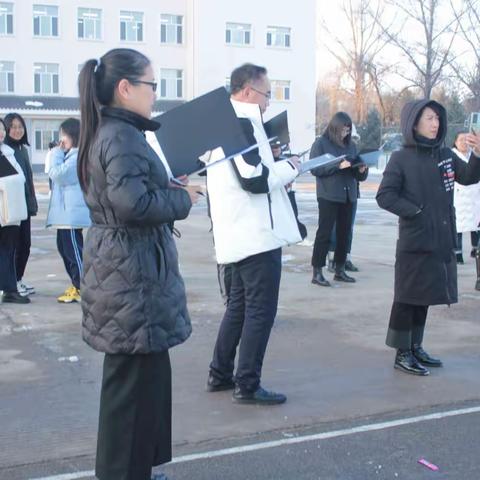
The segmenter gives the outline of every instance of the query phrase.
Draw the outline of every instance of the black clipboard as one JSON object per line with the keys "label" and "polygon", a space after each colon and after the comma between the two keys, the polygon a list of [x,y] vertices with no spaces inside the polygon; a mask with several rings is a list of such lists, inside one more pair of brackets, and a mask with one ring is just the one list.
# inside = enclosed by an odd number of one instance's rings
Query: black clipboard
{"label": "black clipboard", "polygon": [[286,145],[290,143],[289,129],[288,124],[288,118],[287,111],[283,111],[268,121],[264,123],[264,127],[267,137],[276,137],[280,147],[284,147]]}
{"label": "black clipboard", "polygon": [[222,147],[226,157],[230,156],[251,146],[244,133],[240,122],[231,103],[229,94],[223,86],[169,111],[155,118],[162,125],[155,134],[174,177],[194,173],[204,166],[199,157],[209,150],[213,150],[218,147]]}
{"label": "black clipboard", "polygon": [[0,153],[0,178],[6,177],[18,174],[18,172],[3,154]]}

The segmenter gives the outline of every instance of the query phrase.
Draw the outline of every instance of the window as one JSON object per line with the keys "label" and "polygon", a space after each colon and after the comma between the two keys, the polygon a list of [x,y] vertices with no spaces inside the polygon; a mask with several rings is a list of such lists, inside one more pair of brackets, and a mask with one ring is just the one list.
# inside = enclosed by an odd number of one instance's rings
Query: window
{"label": "window", "polygon": [[183,16],[174,15],[168,14],[162,14],[161,17],[160,37],[160,42],[164,44],[183,44]]}
{"label": "window", "polygon": [[35,151],[48,151],[48,144],[53,141],[58,142],[59,140],[59,135],[60,121],[36,121],[34,125]]}
{"label": "window", "polygon": [[14,62],[6,61],[0,61],[0,93],[14,93]]}
{"label": "window", "polygon": [[174,99],[183,97],[183,71],[176,69],[160,69],[160,97],[165,98]]}
{"label": "window", "polygon": [[78,20],[77,29],[78,39],[101,40],[102,36],[102,10],[98,9],[88,8],[78,8]]}
{"label": "window", "polygon": [[33,5],[33,22],[34,36],[58,37],[58,6]]}
{"label": "window", "polygon": [[34,92],[37,94],[59,94],[59,64],[41,63],[34,63]]}
{"label": "window", "polygon": [[290,81],[276,80],[272,80],[271,82],[272,100],[281,101],[286,101],[290,100]]}
{"label": "window", "polygon": [[251,24],[226,23],[226,43],[234,45],[251,45]]}
{"label": "window", "polygon": [[0,2],[0,35],[13,35],[13,3]]}
{"label": "window", "polygon": [[120,13],[120,40],[124,41],[135,42],[143,42],[143,13],[140,12],[122,11]]}
{"label": "window", "polygon": [[290,39],[291,37],[290,28],[282,27],[267,27],[267,46],[281,47],[288,48],[290,47]]}

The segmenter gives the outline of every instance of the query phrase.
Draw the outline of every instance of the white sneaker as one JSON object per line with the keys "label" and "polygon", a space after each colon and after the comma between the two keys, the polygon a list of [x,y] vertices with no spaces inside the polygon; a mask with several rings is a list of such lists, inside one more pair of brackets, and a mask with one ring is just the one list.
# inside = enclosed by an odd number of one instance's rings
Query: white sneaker
{"label": "white sneaker", "polygon": [[23,296],[27,296],[35,293],[35,289],[27,284],[21,280],[17,282],[17,289],[19,294]]}

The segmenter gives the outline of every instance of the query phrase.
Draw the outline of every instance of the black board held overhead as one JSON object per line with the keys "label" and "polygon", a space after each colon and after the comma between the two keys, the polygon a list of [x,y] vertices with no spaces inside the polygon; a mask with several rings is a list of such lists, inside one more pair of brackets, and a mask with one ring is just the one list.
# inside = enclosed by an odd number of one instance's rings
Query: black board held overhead
{"label": "black board held overhead", "polygon": [[155,134],[174,176],[188,175],[200,169],[204,165],[197,159],[207,151],[222,147],[226,157],[248,148],[250,144],[244,134],[240,122],[235,113],[228,93],[223,86],[169,111],[155,118],[162,125]]}
{"label": "black board held overhead", "polygon": [[281,147],[282,147],[290,143],[290,139],[289,132],[287,111],[284,111],[272,118],[268,121],[264,123],[265,131],[268,137],[277,137]]}

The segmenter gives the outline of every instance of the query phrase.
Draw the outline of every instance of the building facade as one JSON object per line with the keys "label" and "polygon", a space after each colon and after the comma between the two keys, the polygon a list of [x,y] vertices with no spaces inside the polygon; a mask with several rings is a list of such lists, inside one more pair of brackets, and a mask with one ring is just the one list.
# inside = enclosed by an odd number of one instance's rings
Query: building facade
{"label": "building facade", "polygon": [[31,157],[36,170],[41,170],[49,141],[57,138],[59,123],[68,116],[78,116],[78,73],[83,63],[90,58],[97,58],[110,49],[120,47],[134,48],[143,52],[152,60],[159,85],[155,109],[158,114],[220,86],[228,86],[230,72],[238,65],[248,62],[266,66],[272,81],[272,101],[265,120],[284,110],[288,110],[292,148],[305,149],[314,140],[316,68],[315,63],[316,0],[302,0],[302,8],[297,8],[288,0],[245,0],[240,4],[223,0],[163,0],[156,2],[149,0],[113,0],[105,1],[83,0],[0,0],[0,117],[15,110],[25,118],[31,146]]}

